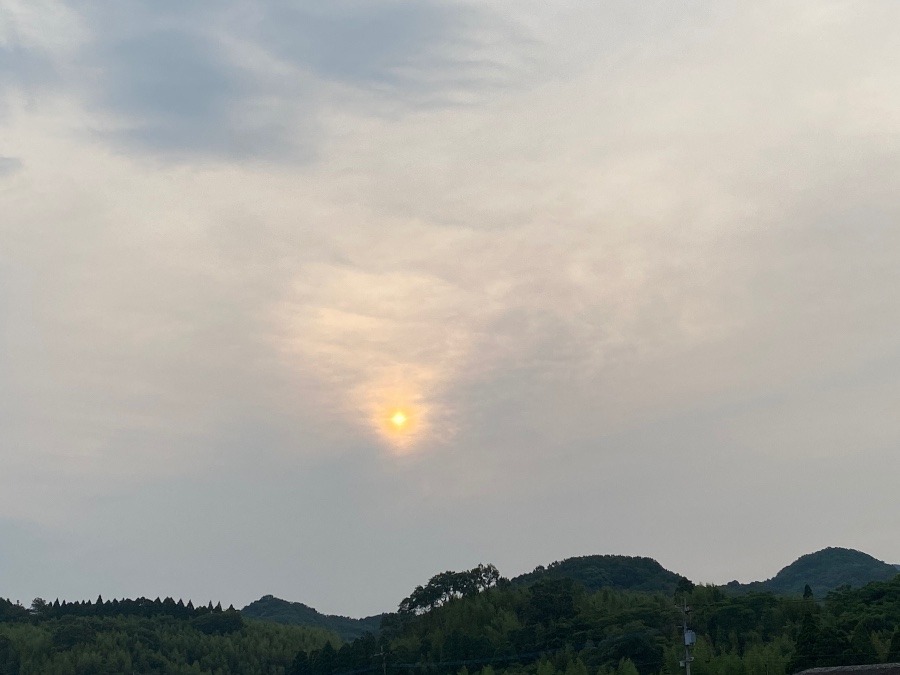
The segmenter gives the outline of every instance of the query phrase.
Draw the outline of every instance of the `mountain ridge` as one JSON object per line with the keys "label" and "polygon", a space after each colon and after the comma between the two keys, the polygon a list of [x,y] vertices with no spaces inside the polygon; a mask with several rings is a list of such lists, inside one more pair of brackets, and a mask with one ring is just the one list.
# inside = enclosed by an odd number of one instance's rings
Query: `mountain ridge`
{"label": "mountain ridge", "polygon": [[292,602],[270,595],[264,595],[258,600],[252,602],[240,610],[241,615],[247,618],[291,625],[316,627],[326,629],[338,634],[342,640],[351,641],[368,632],[375,633],[379,632],[382,615],[359,618],[353,618],[340,615],[324,614],[301,602]]}
{"label": "mountain ridge", "polygon": [[[887,581],[900,574],[900,565],[889,564],[858,550],[839,547],[827,547],[797,558],[769,579],[742,584],[734,580],[718,587],[733,593],[768,592],[778,595],[800,595],[808,583],[815,597],[822,597],[830,591],[845,585],[858,587],[873,581]],[[693,585],[686,577],[663,567],[659,562],[651,557],[598,554],[565,558],[514,577],[509,582],[514,585],[529,585],[543,579],[571,579],[591,591],[606,588],[644,592],[660,592],[668,594]],[[345,640],[351,640],[367,632],[378,633],[383,614],[358,619],[344,616],[324,614],[301,602],[293,602],[267,595],[241,609],[241,614],[249,618],[293,625],[321,627],[337,633]]]}
{"label": "mountain ridge", "polygon": [[807,584],[815,597],[823,597],[830,591],[845,585],[859,587],[874,581],[888,581],[898,574],[898,566],[886,563],[858,550],[839,547],[827,547],[818,551],[800,556],[797,560],[784,567],[774,576],[766,580],[741,584],[735,581],[725,585],[728,589],[746,592],[755,591],[766,591],[781,595],[802,594]]}
{"label": "mountain ridge", "polygon": [[598,554],[572,557],[554,562],[545,567],[540,565],[531,572],[520,575],[510,580],[514,584],[526,584],[533,583],[542,578],[568,578],[580,583],[589,591],[593,591],[605,588],[651,592],[656,591],[670,593],[674,592],[680,583],[688,582],[686,578],[665,568],[653,558],[639,556],[605,555]]}

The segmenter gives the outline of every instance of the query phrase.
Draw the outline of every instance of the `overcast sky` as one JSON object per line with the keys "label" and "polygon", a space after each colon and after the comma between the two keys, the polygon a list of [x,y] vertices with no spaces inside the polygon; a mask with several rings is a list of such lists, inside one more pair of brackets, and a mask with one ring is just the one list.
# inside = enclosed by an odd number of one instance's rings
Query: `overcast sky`
{"label": "overcast sky", "polygon": [[900,564],[897,478],[900,473],[900,5],[895,0],[643,1],[176,2],[0,0],[0,595],[14,599],[170,596],[243,605],[267,593],[356,617],[389,610],[436,572],[492,561],[508,577],[568,556],[598,553],[646,555],[698,582],[765,579],[800,555],[828,546],[849,546]]}

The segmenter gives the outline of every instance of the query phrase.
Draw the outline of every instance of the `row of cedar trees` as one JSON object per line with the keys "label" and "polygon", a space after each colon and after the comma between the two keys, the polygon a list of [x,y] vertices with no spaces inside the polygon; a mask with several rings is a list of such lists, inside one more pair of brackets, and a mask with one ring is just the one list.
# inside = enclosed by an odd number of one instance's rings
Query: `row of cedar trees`
{"label": "row of cedar trees", "polygon": [[7,621],[26,620],[30,618],[49,619],[67,616],[84,617],[123,616],[135,616],[148,618],[158,616],[167,616],[188,619],[212,613],[237,612],[233,606],[229,606],[228,610],[223,610],[221,603],[195,607],[190,599],[186,604],[180,598],[177,602],[169,596],[163,600],[157,597],[154,601],[144,597],[129,599],[105,601],[99,595],[96,602],[86,601],[69,602],[56,600],[52,603],[35,597],[30,609],[0,598],[0,620]]}

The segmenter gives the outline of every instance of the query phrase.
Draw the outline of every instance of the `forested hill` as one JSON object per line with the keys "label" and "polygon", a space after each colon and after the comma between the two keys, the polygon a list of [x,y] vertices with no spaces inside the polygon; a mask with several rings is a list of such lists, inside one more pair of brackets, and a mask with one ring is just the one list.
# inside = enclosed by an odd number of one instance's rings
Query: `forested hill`
{"label": "forested hill", "polygon": [[888,564],[860,551],[844,548],[831,547],[802,556],[779,572],[772,578],[765,581],[742,584],[735,582],[728,583],[728,588],[735,590],[750,591],[766,591],[778,594],[802,594],[807,583],[815,596],[821,598],[828,592],[839,587],[848,585],[857,588],[874,581],[887,581],[897,576],[898,570],[895,565]]}
{"label": "forested hill", "polygon": [[570,579],[582,585],[589,591],[594,591],[604,588],[639,591],[673,593],[679,585],[688,582],[685,578],[664,568],[653,558],[613,555],[591,555],[569,558],[551,563],[547,567],[539,566],[533,571],[511,579],[513,585],[530,584],[542,579]]}
{"label": "forested hill", "polygon": [[[616,555],[590,555],[563,559],[513,578],[512,586],[529,586],[541,580],[569,579],[581,585],[589,592],[606,589],[670,594],[693,586],[684,576],[666,569],[653,558]],[[843,548],[827,548],[820,551],[803,556],[783,569],[772,579],[744,584],[732,582],[725,587],[728,591],[747,592],[769,592],[777,594],[800,595],[808,583],[816,598],[822,598],[828,591],[847,585],[858,588],[870,582],[888,580],[898,574],[897,566],[887,564],[859,551]],[[379,633],[381,615],[359,619],[323,614],[300,602],[291,602],[267,595],[241,610],[242,616],[286,624],[319,627],[338,633],[344,640],[353,640],[366,632]]]}
{"label": "forested hill", "polygon": [[341,644],[338,635],[321,629],[245,620],[233,607],[223,611],[221,605],[197,606],[170,598],[151,600],[145,598],[52,603],[36,598],[29,609],[0,597],[0,675],[90,675],[104,673],[148,673],[180,675],[220,675],[226,673],[281,674],[290,668],[298,653]]}
{"label": "forested hill", "polygon": [[470,574],[443,572],[417,588],[400,605],[396,613],[386,616],[380,636],[367,635],[336,650],[330,646],[298,653],[289,675],[361,675],[365,673],[452,675],[676,675],[683,673],[682,602],[692,608],[686,619],[697,638],[691,654],[693,675],[788,675],[812,667],[900,662],[900,575],[888,582],[873,582],[861,588],[844,588],[828,593],[824,600],[756,592],[736,594],[714,586],[693,586],[674,595],[605,588],[591,592],[569,578],[545,576],[529,584],[513,584],[501,578],[482,585],[451,583]]}
{"label": "forested hill", "polygon": [[367,632],[377,633],[380,627],[381,615],[357,619],[342,616],[322,614],[313,608],[299,602],[291,602],[277,598],[271,595],[267,595],[241,609],[241,615],[247,618],[270,621],[284,624],[316,627],[335,632],[344,640],[351,641]]}
{"label": "forested hill", "polygon": [[[886,563],[858,550],[831,547],[803,556],[781,570],[771,579],[743,584],[734,581],[727,585],[728,589],[743,592],[755,591],[789,595],[802,594],[807,583],[816,597],[823,598],[827,592],[846,585],[857,588],[874,581],[892,580],[898,573],[898,566]],[[653,558],[610,555],[591,555],[564,559],[511,579],[514,585],[530,584],[542,579],[570,579],[582,585],[590,592],[605,588],[624,590],[671,593],[689,583],[685,577],[664,568]]]}

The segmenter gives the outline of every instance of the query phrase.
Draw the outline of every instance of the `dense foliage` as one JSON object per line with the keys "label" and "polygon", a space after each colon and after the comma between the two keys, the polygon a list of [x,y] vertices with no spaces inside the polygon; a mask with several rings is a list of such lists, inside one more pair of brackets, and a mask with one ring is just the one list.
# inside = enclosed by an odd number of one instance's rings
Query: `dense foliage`
{"label": "dense foliage", "polygon": [[623,590],[656,591],[671,593],[687,580],[680,575],[665,569],[653,558],[612,555],[590,555],[570,558],[554,562],[547,566],[538,566],[534,571],[512,579],[512,584],[529,584],[544,578],[569,578],[583,585],[587,590],[594,591],[603,588],[610,588]]}
{"label": "dense foliage", "polygon": [[[748,587],[697,586],[646,558],[591,556],[557,563],[509,582],[491,565],[481,565],[468,571],[439,573],[402,600],[396,613],[383,616],[379,633],[366,632],[343,644],[337,634],[320,629],[249,620],[232,608],[194,605],[166,598],[65,603],[36,599],[29,609],[0,598],[0,675],[75,675],[101,673],[162,673],[339,675],[427,673],[433,675],[674,675],[683,672],[682,622],[685,617],[697,636],[692,665],[693,675],[786,675],[811,667],[900,661],[900,575],[855,588],[845,585],[817,598],[812,586],[876,569],[862,558],[833,549],[801,559],[781,577],[794,586],[804,579],[805,592],[784,596]],[[360,623],[341,617],[326,617],[299,603],[285,603],[269,596],[259,611],[304,608],[306,619],[344,619],[357,632]],[[840,567],[821,572],[823,555]]]}
{"label": "dense foliage", "polygon": [[141,673],[212,675],[235,673],[278,675],[289,669],[299,651],[320,649],[323,645],[340,642],[336,635],[320,630],[244,620],[233,607],[223,611],[220,606],[195,608],[189,603],[148,599],[105,601],[98,597],[97,602],[49,603],[37,598],[30,609],[0,599],[0,675],[79,675]]}
{"label": "dense foliage", "polygon": [[822,598],[830,591],[844,585],[859,587],[873,581],[886,581],[895,577],[898,572],[897,567],[881,561],[865,553],[851,549],[830,547],[825,549],[803,556],[778,572],[775,577],[767,580],[743,585],[735,581],[728,585],[733,590],[756,591],[766,591],[783,594],[800,594],[807,585],[814,596]]}
{"label": "dense foliage", "polygon": [[303,625],[321,628],[336,633],[344,640],[352,641],[368,632],[375,632],[379,630],[382,619],[381,615],[357,619],[341,616],[323,614],[300,602],[289,602],[270,595],[267,595],[241,609],[241,615],[246,618],[263,620],[292,625]]}
{"label": "dense foliage", "polygon": [[461,572],[447,571],[433,576],[426,585],[416,587],[412,593],[400,603],[398,613],[405,615],[414,614],[421,614],[439,607],[451,600],[472,596],[497,584],[501,577],[497,568],[493,565],[480,564],[471,570]]}
{"label": "dense foliage", "polygon": [[731,593],[719,587],[683,585],[679,594],[635,592],[605,588],[593,593],[571,579],[550,576],[521,587],[502,580],[495,586],[462,597],[452,597],[424,612],[401,611],[386,618],[380,638],[368,635],[336,650],[332,647],[299,653],[291,671],[297,675],[328,675],[372,672],[501,675],[567,675],[674,674],[683,672],[682,617],[679,601],[691,606],[687,621],[698,636],[692,665],[693,675],[784,675],[815,666],[900,661],[900,576],[888,582],[876,582],[859,589],[843,588],[829,594],[824,601],[796,596],[779,596],[769,593]]}

